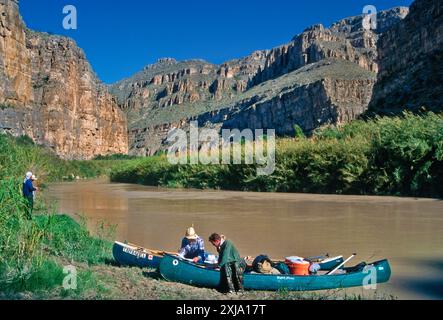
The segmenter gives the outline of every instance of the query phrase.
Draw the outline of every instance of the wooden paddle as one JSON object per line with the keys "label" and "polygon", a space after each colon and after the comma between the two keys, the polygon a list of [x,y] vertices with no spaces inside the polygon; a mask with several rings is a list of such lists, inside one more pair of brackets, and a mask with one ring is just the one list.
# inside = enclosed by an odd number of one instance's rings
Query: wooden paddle
{"label": "wooden paddle", "polygon": [[158,255],[162,255],[167,254],[174,255],[178,254],[176,252],[172,252],[157,250],[145,248],[141,247],[131,243],[127,243],[127,245],[134,247],[138,250],[136,251],[145,251]]}

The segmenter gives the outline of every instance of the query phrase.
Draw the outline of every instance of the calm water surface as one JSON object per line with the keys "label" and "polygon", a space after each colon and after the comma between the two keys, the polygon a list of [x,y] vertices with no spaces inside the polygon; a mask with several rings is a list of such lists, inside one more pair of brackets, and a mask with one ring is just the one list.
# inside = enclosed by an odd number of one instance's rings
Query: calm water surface
{"label": "calm water surface", "polygon": [[[292,255],[309,256],[325,253],[348,256],[355,252],[359,254],[352,263],[363,261],[370,262],[387,257],[391,264],[393,274],[389,283],[380,285],[377,291],[379,295],[391,295],[400,299],[443,299],[443,200],[379,197],[231,192],[221,191],[171,190],[135,185],[110,183],[103,179],[83,182],[54,184],[50,186],[48,196],[56,200],[59,211],[75,217],[78,212],[89,218],[89,226],[92,231],[99,220],[117,225],[117,240],[131,242],[150,248],[172,251],[176,250],[187,227],[193,224],[199,234],[206,240],[212,232],[222,233],[234,241],[243,256],[265,253],[276,258]],[[353,289],[349,292],[370,296],[374,293],[361,289]],[[207,249],[213,250],[207,240]]]}

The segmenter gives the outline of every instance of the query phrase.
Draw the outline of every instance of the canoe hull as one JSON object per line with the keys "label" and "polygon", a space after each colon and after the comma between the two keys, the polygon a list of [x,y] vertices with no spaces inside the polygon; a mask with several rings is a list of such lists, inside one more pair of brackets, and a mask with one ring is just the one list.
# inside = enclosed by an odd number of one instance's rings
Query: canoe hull
{"label": "canoe hull", "polygon": [[126,244],[119,242],[115,242],[113,246],[113,255],[115,260],[121,265],[126,266],[130,266],[144,268],[150,268],[157,269],[159,266],[162,259],[162,256],[154,254],[146,249],[142,249]]}
{"label": "canoe hull", "polygon": [[[244,286],[246,290],[275,291],[281,290],[296,291],[310,291],[357,287],[369,284],[373,284],[369,279],[378,283],[383,283],[389,281],[391,270],[387,260],[382,260],[367,266],[365,271],[364,269],[346,274],[328,275],[295,276],[291,275],[271,275],[244,273]],[[220,272],[216,270],[205,269],[171,255],[165,255],[160,264],[159,270],[161,275],[168,281],[183,283],[200,287],[215,288],[219,288],[220,284]]]}

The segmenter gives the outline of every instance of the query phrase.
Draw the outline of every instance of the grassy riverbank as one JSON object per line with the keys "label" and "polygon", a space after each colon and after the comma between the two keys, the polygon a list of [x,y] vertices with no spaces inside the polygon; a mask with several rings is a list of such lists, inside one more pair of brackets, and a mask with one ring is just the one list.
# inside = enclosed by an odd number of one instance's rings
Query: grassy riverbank
{"label": "grassy riverbank", "polygon": [[[69,217],[52,213],[45,208],[40,208],[32,221],[26,220],[24,216],[24,204],[15,184],[2,181],[0,187],[0,201],[2,205],[0,213],[0,299],[140,299],[181,300],[185,299],[198,300],[213,300],[242,299],[246,300],[283,299],[291,300],[304,299],[313,300],[336,299],[392,299],[392,297],[372,293],[368,295],[350,294],[343,290],[334,290],[318,293],[302,293],[282,291],[278,292],[248,292],[240,296],[228,297],[214,290],[195,287],[163,281],[154,270],[130,268],[116,266],[112,256],[112,228],[101,224],[93,237],[87,230],[84,222],[78,223]],[[64,267],[75,268],[77,275],[77,288],[66,290],[63,286],[65,276]]]}
{"label": "grassy riverbank", "polygon": [[[104,237],[106,228],[102,227],[97,234],[96,238],[91,237],[85,226],[85,220],[80,224],[66,216],[60,216],[51,211],[49,204],[38,201],[35,209],[36,217],[30,222],[24,217],[25,203],[21,195],[21,187],[25,173],[32,170],[38,177],[38,184],[44,190],[45,184],[56,181],[98,177],[107,174],[116,161],[67,161],[59,159],[51,152],[41,147],[37,146],[27,137],[15,138],[5,135],[0,135],[0,292],[5,297],[14,297],[17,293],[29,292],[33,294],[45,296],[51,293],[54,288],[60,288],[64,278],[63,267],[70,263],[62,264],[62,260],[94,265],[104,263],[107,259],[111,259],[111,242]],[[93,274],[85,269],[78,274],[80,280],[78,290],[65,291],[65,295],[72,297],[80,296],[91,288],[95,288],[96,281]]]}
{"label": "grassy riverbank", "polygon": [[[17,294],[27,292],[38,295],[47,295],[55,288],[61,287],[64,277],[62,260],[92,264],[99,264],[111,258],[111,242],[107,241],[104,236],[106,228],[102,227],[96,238],[91,237],[85,226],[84,221],[81,225],[68,217],[55,215],[47,204],[38,201],[35,209],[36,217],[30,222],[24,217],[25,203],[21,195],[21,187],[25,172],[32,170],[39,178],[38,185],[42,186],[53,181],[68,180],[79,178],[91,178],[106,174],[114,162],[106,161],[63,161],[50,152],[36,145],[27,137],[15,138],[4,135],[0,135],[0,291],[3,298],[13,297]],[[75,297],[80,296],[90,288],[95,288],[95,282],[93,274],[87,270],[79,272],[79,283],[78,290],[66,292],[66,296]]]}
{"label": "grassy riverbank", "polygon": [[165,156],[133,160],[117,166],[111,172],[112,181],[133,183],[169,187],[225,189],[232,190],[286,192],[321,193],[439,197],[443,196],[443,115],[429,113],[425,115],[404,114],[400,117],[387,117],[368,120],[358,120],[340,127],[330,127],[319,130],[310,138],[281,139],[277,141],[276,152],[276,170],[271,176],[256,176],[256,165],[170,165]]}

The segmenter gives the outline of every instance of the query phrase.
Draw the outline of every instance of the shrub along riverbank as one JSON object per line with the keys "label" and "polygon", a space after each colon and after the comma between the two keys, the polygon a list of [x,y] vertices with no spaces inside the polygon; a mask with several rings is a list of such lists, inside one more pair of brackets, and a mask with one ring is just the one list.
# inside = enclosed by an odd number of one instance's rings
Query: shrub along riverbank
{"label": "shrub along riverbank", "polygon": [[74,180],[77,178],[92,178],[104,175],[108,175],[112,166],[121,162],[114,159],[108,159],[89,161],[66,161],[59,158],[52,152],[39,146],[35,145],[29,137],[25,136],[18,138],[0,134],[0,178],[21,178],[28,171],[34,172],[37,176],[40,183],[47,183],[65,180]]}
{"label": "shrub along riverbank", "polygon": [[360,120],[338,127],[328,127],[317,130],[311,138],[281,139],[277,141],[276,152],[276,168],[271,176],[256,176],[256,165],[170,165],[165,156],[132,160],[113,167],[110,177],[112,181],[169,187],[202,188],[254,191],[289,192],[416,196],[431,197],[443,197],[443,116],[432,113],[417,115],[406,113],[400,117],[380,117],[370,120]]}

